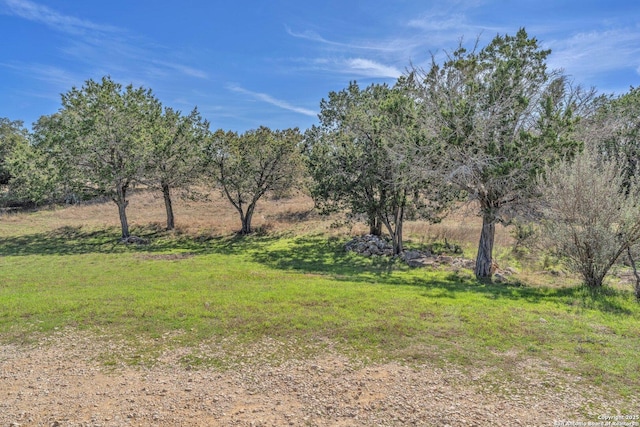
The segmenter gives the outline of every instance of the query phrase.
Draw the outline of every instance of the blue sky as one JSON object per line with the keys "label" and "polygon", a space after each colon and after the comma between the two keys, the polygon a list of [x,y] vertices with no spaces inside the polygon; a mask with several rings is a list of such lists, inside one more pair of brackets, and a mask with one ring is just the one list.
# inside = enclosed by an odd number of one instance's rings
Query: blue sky
{"label": "blue sky", "polygon": [[640,5],[639,1],[485,0],[422,1],[396,0],[324,0],[250,0],[246,1],[192,0],[175,1],[151,0],[0,0],[0,117],[23,121],[28,126],[42,115],[55,113],[60,107],[60,94],[87,81],[109,75],[120,83],[151,88],[164,105],[188,112],[196,105],[212,127],[242,131],[264,125],[274,128],[299,127],[303,130],[316,122],[320,100],[330,92],[344,89],[352,79],[365,86],[373,82],[392,83],[410,64],[426,65],[431,57],[455,48],[461,38],[473,42],[479,35],[482,46],[498,34],[513,34],[523,26],[531,36],[537,37],[543,47],[553,49],[548,66],[562,69],[579,84],[596,87],[602,93],[624,93],[632,86],[640,86]]}

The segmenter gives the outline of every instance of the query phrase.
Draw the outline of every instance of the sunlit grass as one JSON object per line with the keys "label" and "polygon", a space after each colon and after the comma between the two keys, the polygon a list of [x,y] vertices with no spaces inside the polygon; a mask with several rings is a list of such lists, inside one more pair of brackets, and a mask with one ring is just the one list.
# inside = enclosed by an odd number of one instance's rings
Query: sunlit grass
{"label": "sunlit grass", "polygon": [[[113,342],[127,342],[127,352],[115,351],[95,356],[108,366],[123,358],[129,363],[153,364],[167,347],[188,348],[180,363],[222,369],[247,356],[246,350],[269,338],[286,344],[275,348],[273,357],[304,357],[306,351],[318,351],[330,343],[344,353],[362,360],[385,360],[455,366],[469,373],[490,372],[485,380],[489,388],[504,377],[516,376],[523,366],[542,366],[540,376],[555,370],[570,378],[579,377],[617,399],[634,395],[640,382],[640,309],[629,290],[610,290],[595,296],[571,282],[549,286],[532,285],[520,277],[506,284],[478,283],[469,271],[411,269],[396,259],[361,257],[344,251],[345,237],[323,232],[316,223],[312,232],[299,233],[278,227],[266,235],[241,238],[229,233],[218,235],[196,232],[164,232],[157,225],[134,225],[132,232],[148,240],[146,245],[118,244],[118,225],[78,224],[74,220],[54,221],[55,210],[14,217],[14,227],[4,226],[0,231],[0,341],[26,344],[59,330],[82,330]],[[201,343],[213,343],[219,352],[211,355],[201,349]],[[270,218],[285,218],[273,211]],[[30,231],[29,222],[39,224]]]}

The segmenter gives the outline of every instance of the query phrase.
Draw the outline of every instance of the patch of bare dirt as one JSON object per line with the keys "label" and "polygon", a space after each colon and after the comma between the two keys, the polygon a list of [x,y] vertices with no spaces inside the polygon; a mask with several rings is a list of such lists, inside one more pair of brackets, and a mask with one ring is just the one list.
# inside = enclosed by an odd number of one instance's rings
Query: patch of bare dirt
{"label": "patch of bare dirt", "polygon": [[[95,360],[108,344],[82,332],[64,332],[35,346],[0,345],[0,426],[324,426],[485,426],[489,425],[520,426],[557,425],[561,422],[597,422],[598,413],[587,417],[579,415],[590,404],[607,409],[607,403],[586,401],[574,390],[587,387],[579,378],[567,382],[547,366],[531,362],[518,367],[522,378],[502,381],[498,390],[494,387],[487,388],[485,378],[491,372],[478,372],[471,377],[455,369],[444,369],[429,365],[406,366],[396,363],[365,365],[354,362],[332,350],[311,360],[286,359],[283,363],[258,362],[243,364],[228,370],[207,369],[191,370],[177,363],[181,350],[171,350],[160,356],[153,368],[122,366],[108,367]],[[608,413],[615,414],[617,409],[611,406]]]}

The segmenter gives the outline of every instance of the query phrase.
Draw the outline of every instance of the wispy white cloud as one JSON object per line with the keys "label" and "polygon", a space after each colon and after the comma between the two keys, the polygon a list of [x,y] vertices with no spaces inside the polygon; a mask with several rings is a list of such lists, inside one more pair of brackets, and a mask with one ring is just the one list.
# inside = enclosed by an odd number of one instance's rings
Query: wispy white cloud
{"label": "wispy white cloud", "polygon": [[296,32],[285,26],[286,31],[290,36],[315,42],[322,44],[339,48],[363,50],[384,51],[393,51],[394,47],[384,42],[377,42],[369,41],[360,43],[354,42],[350,42],[348,43],[335,41],[327,39],[316,32],[311,30],[307,30],[300,32]]}
{"label": "wispy white cloud", "polygon": [[578,33],[568,38],[549,42],[552,49],[551,64],[555,68],[563,68],[570,71],[579,69],[583,75],[592,75],[622,69],[640,69],[640,29],[636,28],[624,28]]}
{"label": "wispy white cloud", "polygon": [[405,38],[392,38],[381,40],[373,40],[358,42],[340,42],[327,39],[314,31],[306,30],[302,32],[295,32],[286,26],[286,31],[290,36],[306,40],[314,44],[315,57],[294,59],[300,70],[311,70],[328,74],[347,74],[355,77],[380,78],[398,78],[402,73],[397,64],[409,64],[418,47],[422,44],[424,40],[413,40]]}
{"label": "wispy white cloud", "polygon": [[244,94],[258,100],[278,107],[290,111],[313,117],[317,116],[317,112],[301,107],[295,106],[288,102],[283,100],[277,99],[268,94],[250,91],[236,84],[228,84],[227,87],[231,91]]}
{"label": "wispy white cloud", "polygon": [[6,6],[9,13],[31,21],[38,22],[60,31],[75,34],[80,34],[87,31],[110,32],[117,32],[121,31],[117,27],[95,23],[90,21],[62,14],[43,5],[38,4],[28,0],[1,0]]}
{"label": "wispy white cloud", "polygon": [[[290,59],[294,65],[296,72],[306,72],[310,71],[316,73],[340,75],[347,75],[352,79],[363,77],[367,78],[396,79],[403,74],[403,71],[398,67],[370,59],[357,57],[345,58],[332,58],[320,57],[318,58],[304,58]],[[405,61],[405,66],[409,64]]]}
{"label": "wispy white cloud", "polygon": [[306,30],[301,32],[297,32],[293,31],[290,27],[286,26],[285,25],[285,29],[288,34],[293,37],[323,43],[329,44],[342,45],[341,43],[333,42],[326,39],[320,35],[316,31]]}
{"label": "wispy white cloud", "polygon": [[[176,72],[183,76],[205,79],[209,77],[206,72],[174,59],[183,57],[183,52],[172,52],[165,47],[156,45],[123,29],[114,26],[97,23],[61,13],[48,7],[29,0],[0,0],[0,5],[5,5],[5,13],[45,25],[52,29],[69,35],[66,45],[60,48],[60,52],[88,66],[87,74],[94,74],[99,70],[107,74],[136,70],[136,75],[131,78],[144,81],[145,76],[167,78]],[[159,61],[158,57],[165,58]]]}
{"label": "wispy white cloud", "polygon": [[164,61],[160,61],[154,60],[153,63],[163,66],[170,69],[176,70],[185,75],[202,79],[208,78],[208,74],[205,71],[197,69],[193,67],[187,66],[183,64],[172,62]]}
{"label": "wispy white cloud", "polygon": [[452,11],[429,11],[417,18],[411,19],[405,23],[407,28],[417,31],[412,37],[422,41],[422,48],[428,48],[430,51],[456,49],[457,43],[472,44],[486,36],[493,38],[494,34],[510,32],[509,28],[492,25],[483,22],[475,21],[467,16],[466,11],[477,7],[476,2],[461,2],[460,10]]}
{"label": "wispy white cloud", "polygon": [[[8,68],[20,73],[29,75],[40,81],[51,84],[60,91],[76,86],[82,83],[84,80],[77,75],[62,68],[45,64],[16,62],[0,63],[0,67]],[[57,92],[55,96],[60,96]]]}
{"label": "wispy white cloud", "polygon": [[442,31],[454,31],[458,32],[462,29],[467,28],[471,26],[464,14],[454,14],[450,15],[439,13],[429,13],[417,18],[410,19],[406,24],[409,27],[429,32]]}
{"label": "wispy white cloud", "polygon": [[358,58],[354,58],[346,61],[348,68],[346,72],[356,73],[367,77],[390,78],[397,78],[402,75],[402,71],[395,67],[382,64],[368,59]]}

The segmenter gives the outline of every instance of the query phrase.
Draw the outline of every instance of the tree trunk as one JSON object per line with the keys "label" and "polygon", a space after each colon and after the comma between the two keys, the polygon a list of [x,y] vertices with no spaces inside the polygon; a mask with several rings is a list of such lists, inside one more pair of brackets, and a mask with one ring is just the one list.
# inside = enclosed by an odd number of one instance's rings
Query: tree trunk
{"label": "tree trunk", "polygon": [[590,275],[584,278],[585,279],[585,283],[590,290],[593,291],[598,291],[603,288],[602,287],[604,279],[604,276],[597,275],[593,274]]}
{"label": "tree trunk", "polygon": [[395,225],[395,230],[393,238],[393,251],[394,255],[400,255],[403,251],[403,222],[401,218]]}
{"label": "tree trunk", "polygon": [[491,278],[492,274],[492,254],[495,236],[495,221],[494,216],[484,213],[483,218],[482,230],[479,243],[478,252],[475,269],[475,276],[479,279]]}
{"label": "tree trunk", "polygon": [[395,224],[394,239],[394,247],[393,249],[394,255],[400,255],[403,251],[403,230],[404,210],[404,206],[400,206],[396,212]]}
{"label": "tree trunk", "polygon": [[170,192],[170,188],[168,184],[164,183],[163,182],[162,186],[167,218],[167,230],[172,230],[175,228],[174,217]]}
{"label": "tree trunk", "polygon": [[368,219],[369,227],[369,234],[380,237],[382,234],[382,223],[379,219],[375,214],[369,216],[369,221]]}
{"label": "tree trunk", "polygon": [[635,291],[634,293],[637,301],[640,302],[640,276],[638,273],[636,266],[635,261],[632,255],[631,248],[630,246],[627,246],[627,253],[630,265],[632,266],[633,272],[636,280],[635,287]]}
{"label": "tree trunk", "polygon": [[129,228],[128,222],[126,214],[126,209],[128,202],[126,199],[126,193],[128,184],[124,184],[126,185],[118,186],[117,192],[117,196],[114,200],[118,207],[119,212],[119,216],[121,224],[122,238],[123,239],[130,237]]}
{"label": "tree trunk", "polygon": [[256,205],[252,204],[247,208],[246,214],[241,212],[241,217],[242,227],[241,234],[246,235],[251,233],[252,232],[251,225],[252,218],[255,207],[255,206]]}
{"label": "tree trunk", "polygon": [[385,226],[392,240],[393,252],[394,255],[399,255],[403,250],[403,238],[402,233],[403,229],[404,209],[403,207],[397,209],[394,218],[393,226],[391,222],[388,218],[383,218],[381,221]]}
{"label": "tree trunk", "polygon": [[581,262],[583,266],[582,271],[582,275],[584,280],[584,284],[592,291],[596,292],[601,289],[607,269],[603,271],[593,261],[593,253],[589,245],[587,246],[585,252],[583,252],[581,256],[582,258]]}

